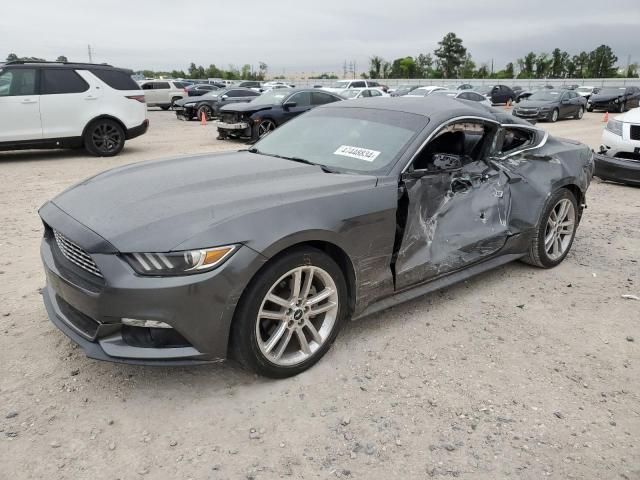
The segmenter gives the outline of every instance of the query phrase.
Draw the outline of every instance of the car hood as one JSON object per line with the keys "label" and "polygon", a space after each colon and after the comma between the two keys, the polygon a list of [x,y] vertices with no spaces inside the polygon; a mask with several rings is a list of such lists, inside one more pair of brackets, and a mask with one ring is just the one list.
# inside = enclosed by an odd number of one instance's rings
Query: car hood
{"label": "car hood", "polygon": [[634,108],[623,114],[616,116],[615,119],[624,122],[632,123],[636,124],[640,124],[640,107]]}
{"label": "car hood", "polygon": [[[257,233],[250,226],[256,215],[272,215],[274,222],[283,221],[277,209],[299,202],[307,204],[310,199],[375,187],[377,178],[372,176],[326,173],[319,167],[252,153],[245,151],[203,155],[159,161],[143,162],[110,170],[86,180],[68,189],[52,200],[55,205],[77,221],[99,235],[121,252],[163,252],[228,244],[250,242]],[[207,245],[190,245],[189,239],[208,231]]]}
{"label": "car hood", "polygon": [[199,96],[186,97],[188,98],[181,99],[176,101],[175,104],[179,106],[183,106],[188,103],[197,103],[202,101],[206,101],[213,102],[217,101],[217,97],[205,97],[202,95],[197,95]]}
{"label": "car hood", "polygon": [[236,103],[225,105],[219,109],[222,112],[255,112],[269,109],[274,108],[275,104],[258,105],[249,103]]}
{"label": "car hood", "polygon": [[555,101],[532,100],[523,100],[519,105],[519,107],[525,108],[529,107],[532,108],[551,107],[555,106],[559,103]]}
{"label": "car hood", "polygon": [[619,93],[621,94],[593,94],[590,98],[591,103],[595,102],[600,102],[611,101],[621,97],[625,94],[623,93]]}

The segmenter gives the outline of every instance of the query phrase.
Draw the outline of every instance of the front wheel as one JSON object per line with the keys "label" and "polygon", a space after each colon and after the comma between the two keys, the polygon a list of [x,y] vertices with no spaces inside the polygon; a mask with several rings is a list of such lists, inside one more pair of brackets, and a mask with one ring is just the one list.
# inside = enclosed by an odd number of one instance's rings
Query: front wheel
{"label": "front wheel", "polygon": [[268,119],[264,119],[259,123],[258,128],[258,137],[261,138],[263,137],[272,131],[276,129],[276,125],[272,120]]}
{"label": "front wheel", "polygon": [[207,105],[203,105],[198,108],[197,113],[197,119],[201,121],[203,114],[205,115],[207,120],[211,120],[213,118],[212,111],[211,107]]}
{"label": "front wheel", "polygon": [[626,106],[625,102],[621,102],[619,105],[618,110],[619,113],[624,113],[625,109],[626,111]]}
{"label": "front wheel", "polygon": [[553,123],[557,122],[557,121],[559,117],[559,113],[558,109],[554,109],[549,118],[549,121]]}
{"label": "front wheel", "polygon": [[87,128],[84,134],[84,148],[92,155],[102,157],[114,156],[121,152],[124,146],[125,140],[125,133],[122,127],[115,121],[108,119],[99,119],[90,124]]}
{"label": "front wheel", "polygon": [[574,239],[578,221],[578,208],[575,196],[568,190],[563,188],[555,192],[548,200],[543,211],[527,255],[522,259],[527,263],[543,268],[553,268],[562,262],[570,250]]}
{"label": "front wheel", "polygon": [[243,365],[261,375],[274,378],[283,378],[295,375],[311,367],[326,353],[335,339],[348,310],[346,282],[340,269],[334,260],[322,251],[309,247],[300,247],[292,250],[272,260],[251,282],[243,294],[234,318],[231,346],[235,356]]}

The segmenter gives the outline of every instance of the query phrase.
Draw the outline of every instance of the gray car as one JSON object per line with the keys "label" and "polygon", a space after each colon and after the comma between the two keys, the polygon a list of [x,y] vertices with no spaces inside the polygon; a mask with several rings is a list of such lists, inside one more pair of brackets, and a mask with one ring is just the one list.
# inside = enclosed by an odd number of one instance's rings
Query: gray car
{"label": "gray car", "polygon": [[582,119],[587,105],[587,100],[582,96],[572,90],[566,89],[542,89],[533,93],[519,102],[514,108],[513,113],[515,116],[532,120],[544,120],[552,122],[565,118],[569,118]]}
{"label": "gray car", "polygon": [[270,133],[249,150],[133,164],[104,172],[68,189],[39,209],[45,231],[41,249],[48,284],[42,294],[51,321],[95,359],[148,364],[187,364],[233,358],[262,375],[285,378],[309,368],[326,353],[346,319],[362,317],[518,259],[546,269],[560,264],[570,250],[583,210],[593,168],[592,151],[582,144],[549,136],[546,132],[503,112],[474,103],[436,95],[422,98],[363,99],[320,106]]}

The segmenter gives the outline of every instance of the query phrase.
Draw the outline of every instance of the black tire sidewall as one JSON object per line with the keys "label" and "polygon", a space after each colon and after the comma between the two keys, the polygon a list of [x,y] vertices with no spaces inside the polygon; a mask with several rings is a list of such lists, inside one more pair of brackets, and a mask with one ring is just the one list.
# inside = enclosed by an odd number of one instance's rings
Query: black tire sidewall
{"label": "black tire sidewall", "polygon": [[[123,150],[126,139],[124,130],[119,123],[113,120],[104,118],[106,119],[102,119],[96,120],[89,125],[84,134],[83,142],[85,150],[93,156],[104,157],[109,157],[117,155]],[[106,124],[115,127],[119,132],[122,139],[118,147],[114,150],[110,152],[104,152],[96,147],[93,142],[92,134],[96,127],[101,124]]]}
{"label": "black tire sidewall", "polygon": [[211,119],[212,117],[212,108],[207,105],[203,105],[198,108],[196,118],[200,120],[202,116],[202,112],[205,112],[207,120]]}
{"label": "black tire sidewall", "polygon": [[[577,202],[575,196],[569,190],[562,188],[554,193],[548,200],[542,213],[536,234],[538,238],[538,250],[537,254],[543,267],[548,268],[552,268],[560,264],[566,257],[570,251],[575,238],[575,234],[578,224],[578,218],[579,212]],[[575,215],[574,228],[570,243],[562,256],[556,260],[552,260],[548,255],[545,249],[545,232],[548,219],[551,212],[560,200],[565,198],[569,199],[573,204]]]}
{"label": "black tire sidewall", "polygon": [[[309,368],[319,361],[329,349],[337,336],[348,312],[348,298],[346,282],[343,274],[340,268],[330,256],[320,250],[310,247],[299,247],[291,250],[274,258],[254,277],[245,290],[236,309],[232,326],[231,347],[234,357],[246,367],[261,375],[273,378],[286,378],[297,374]],[[338,289],[339,308],[335,324],[332,332],[323,345],[308,359],[294,366],[278,366],[269,361],[260,351],[257,341],[255,327],[258,311],[264,298],[274,283],[282,276],[298,266],[318,266],[330,274]]]}

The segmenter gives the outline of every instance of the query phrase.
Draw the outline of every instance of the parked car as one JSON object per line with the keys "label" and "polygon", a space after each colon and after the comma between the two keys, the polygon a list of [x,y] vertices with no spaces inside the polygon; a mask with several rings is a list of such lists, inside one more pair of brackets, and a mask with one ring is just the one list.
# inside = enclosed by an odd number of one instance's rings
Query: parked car
{"label": "parked car", "polygon": [[227,105],[220,109],[220,120],[217,124],[219,139],[248,137],[253,141],[269,133],[293,118],[317,106],[343,100],[340,96],[329,92],[325,92],[312,89],[279,89],[267,92],[247,103]]}
{"label": "parked car", "polygon": [[492,106],[491,102],[485,97],[477,92],[468,89],[466,90],[436,90],[432,93],[435,95],[446,95],[450,97],[457,98],[465,100],[471,100],[490,107]]}
{"label": "parked car", "polygon": [[603,132],[599,154],[595,156],[595,175],[605,180],[609,180],[636,186],[640,186],[640,108],[635,108],[625,113],[609,120]]}
{"label": "parked car", "polygon": [[221,88],[217,86],[212,84],[196,84],[186,87],[185,90],[189,97],[196,96],[200,96],[212,91],[215,91]]}
{"label": "parked car", "polygon": [[352,88],[368,88],[373,87],[377,88],[381,86],[378,82],[370,80],[338,80],[333,83],[327,87],[322,87],[324,90],[339,94],[341,92],[347,89]]}
{"label": "parked car", "polygon": [[366,98],[371,97],[385,97],[389,95],[380,89],[376,88],[352,88],[340,92],[340,96],[346,99]]}
{"label": "parked car", "polygon": [[435,91],[442,90],[447,90],[443,87],[437,86],[427,86],[423,87],[419,87],[413,90],[404,96],[411,97],[424,97],[429,95]]}
{"label": "parked car", "polygon": [[188,96],[185,89],[191,84],[183,81],[163,80],[154,80],[150,81],[145,81],[141,82],[140,86],[144,93],[147,106],[154,107],[159,107],[164,110],[171,108],[176,101]]}
{"label": "parked car", "polygon": [[596,93],[592,95],[587,104],[587,111],[597,110],[614,111],[621,113],[628,109],[640,106],[640,87],[628,86],[626,87],[603,87]]}
{"label": "parked car", "polygon": [[578,94],[584,97],[585,97],[588,101],[592,94],[598,93],[599,89],[598,87],[590,86],[580,86],[575,89]]}
{"label": "parked car", "polygon": [[409,94],[409,93],[417,88],[421,87],[421,85],[401,85],[396,88],[390,91],[390,95],[393,97],[403,96]]}
{"label": "parked car", "polygon": [[483,95],[493,104],[506,104],[512,102],[516,99],[516,95],[512,89],[508,86],[504,85],[489,85],[487,86],[476,87],[474,90],[479,93]]}
{"label": "parked car", "polygon": [[115,156],[123,149],[126,140],[132,139],[145,133],[148,127],[145,98],[139,86],[131,77],[132,71],[105,65],[74,63],[13,61],[0,66],[0,150],[64,148],[83,148],[89,153],[96,156]]}
{"label": "parked car", "polygon": [[263,376],[288,377],[308,369],[327,352],[342,326],[348,321],[421,296],[518,259],[544,269],[558,266],[570,251],[582,214],[594,164],[590,148],[578,142],[557,138],[507,113],[435,94],[426,98],[365,99],[337,102],[315,108],[265,136],[252,149],[140,163],[103,172],[63,192],[38,210],[45,229],[40,251],[48,281],[41,294],[51,321],[93,358],[121,362],[183,365],[232,357]]}
{"label": "parked car", "polygon": [[257,92],[261,92],[263,88],[262,83],[263,82],[257,81],[242,81],[237,84],[233,86],[235,87],[244,88],[248,88],[253,90]]}
{"label": "parked car", "polygon": [[470,90],[474,88],[474,86],[470,84],[466,83],[462,84],[461,84],[456,87],[457,90]]}
{"label": "parked car", "polygon": [[554,90],[542,89],[534,93],[526,99],[521,101],[513,110],[513,115],[522,118],[530,120],[545,120],[553,122],[563,118],[569,118],[582,119],[586,108],[587,100],[573,90]]}
{"label": "parked car", "polygon": [[249,102],[261,94],[251,89],[238,87],[213,91],[199,97],[191,98],[180,100],[175,103],[174,108],[177,117],[184,120],[201,119],[204,114],[208,120],[218,116],[220,108],[225,105],[232,103],[238,103]]}

